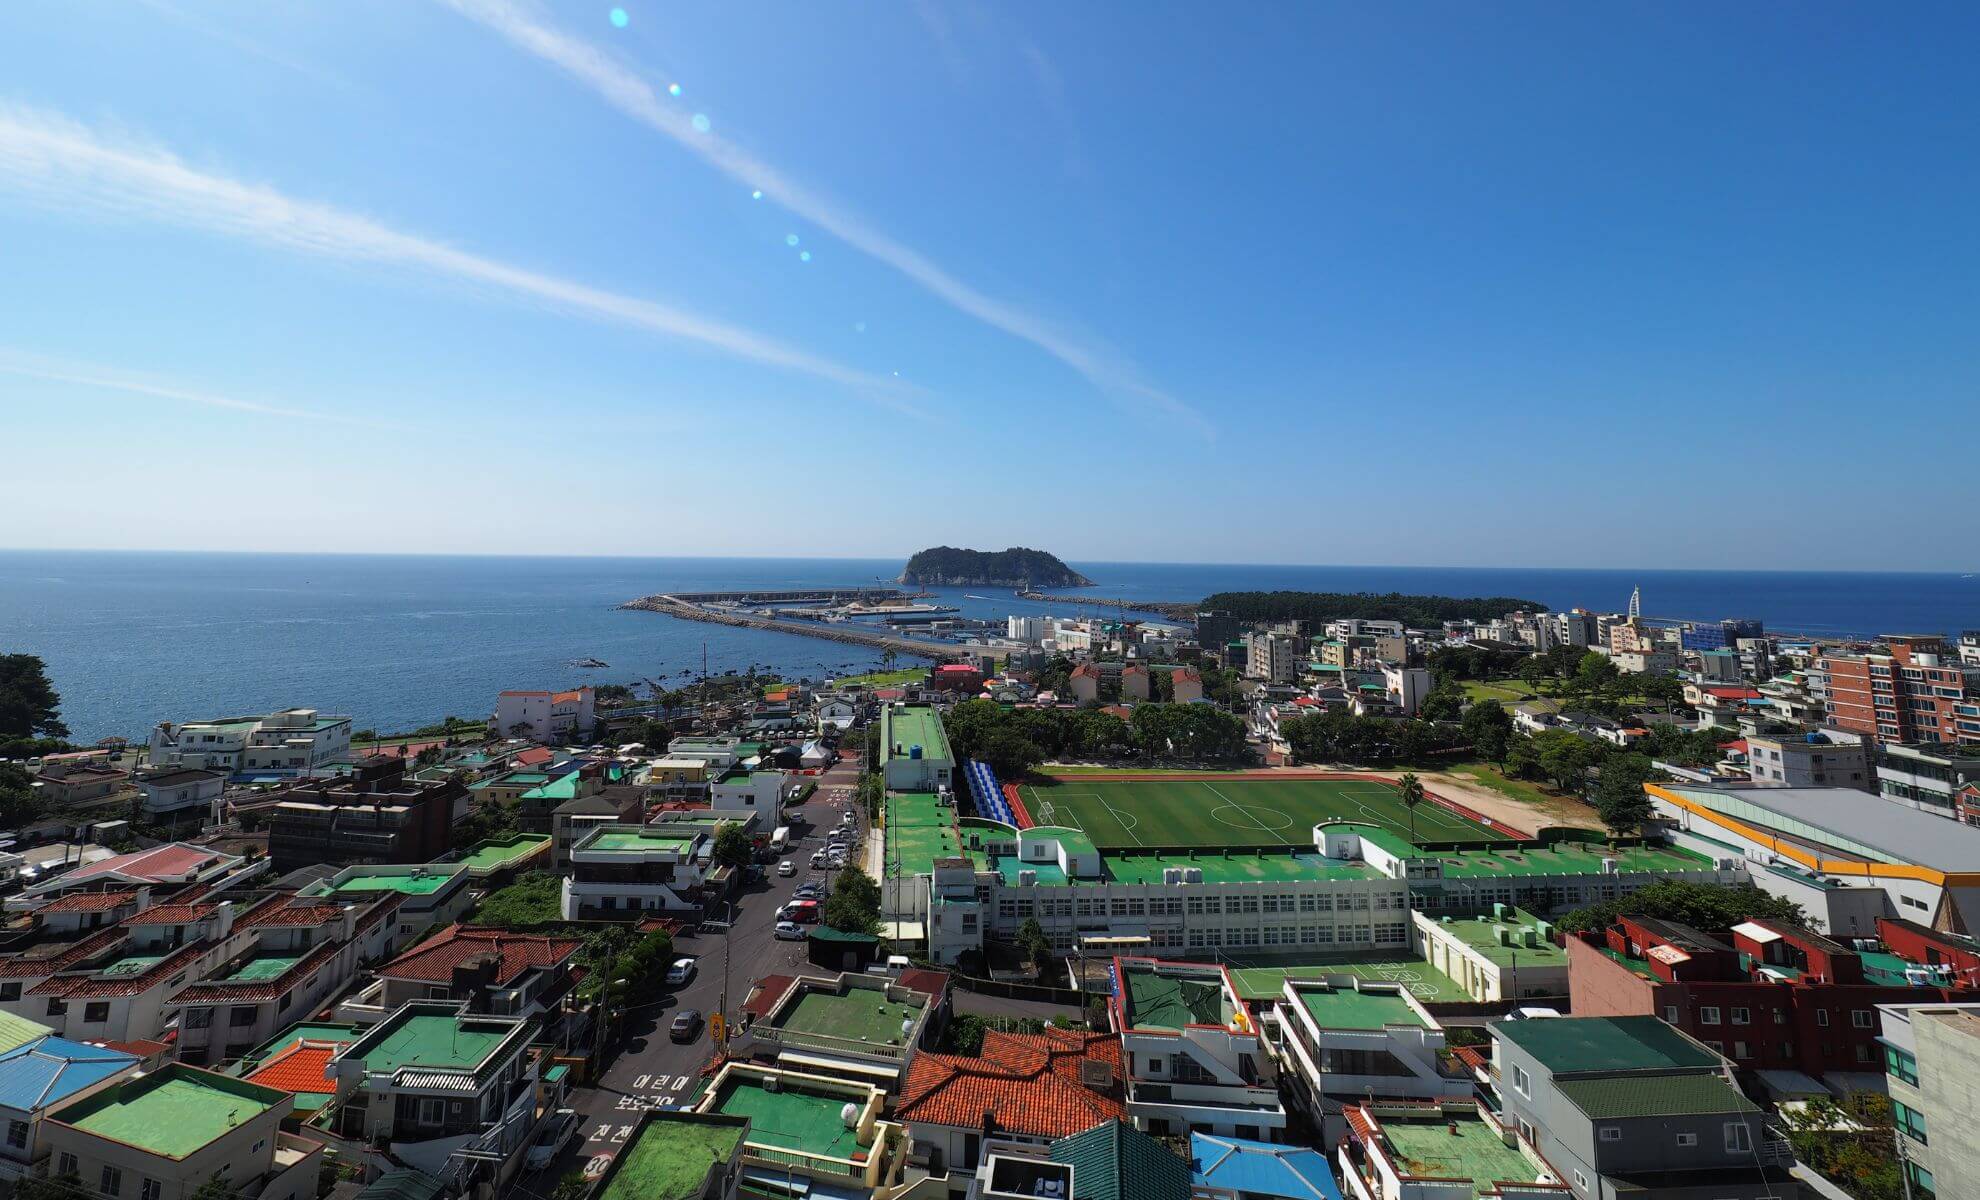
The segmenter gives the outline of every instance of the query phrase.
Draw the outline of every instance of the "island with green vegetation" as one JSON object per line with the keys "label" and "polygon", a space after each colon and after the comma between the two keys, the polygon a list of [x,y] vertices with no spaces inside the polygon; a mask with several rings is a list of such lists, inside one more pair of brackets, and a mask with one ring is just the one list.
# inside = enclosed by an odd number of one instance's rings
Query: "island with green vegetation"
{"label": "island with green vegetation", "polygon": [[896,582],[919,586],[1060,587],[1092,587],[1092,581],[1067,566],[1061,559],[1044,551],[1015,547],[1000,551],[980,551],[944,546],[918,551],[909,560]]}
{"label": "island with green vegetation", "polygon": [[1198,606],[1199,611],[1228,613],[1241,620],[1254,622],[1298,620],[1314,625],[1350,618],[1399,621],[1409,628],[1434,628],[1449,620],[1491,620],[1515,611],[1544,612],[1548,606],[1538,601],[1506,597],[1461,598],[1395,593],[1342,593],[1295,591],[1246,591],[1218,593],[1205,598]]}

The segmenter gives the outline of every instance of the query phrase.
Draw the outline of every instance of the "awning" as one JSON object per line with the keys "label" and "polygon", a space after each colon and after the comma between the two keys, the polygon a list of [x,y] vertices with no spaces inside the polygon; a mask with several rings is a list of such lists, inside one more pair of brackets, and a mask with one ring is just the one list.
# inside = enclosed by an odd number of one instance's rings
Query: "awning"
{"label": "awning", "polygon": [[925,923],[920,921],[905,920],[883,922],[882,935],[885,939],[896,942],[919,942],[926,939]]}
{"label": "awning", "polygon": [[1829,1089],[1813,1077],[1798,1071],[1782,1069],[1763,1069],[1756,1072],[1760,1081],[1770,1094],[1780,1100],[1810,1097],[1825,1097],[1830,1094]]}
{"label": "awning", "polygon": [[1772,930],[1753,922],[1745,922],[1731,927],[1731,932],[1738,935],[1742,935],[1753,941],[1763,944],[1781,940],[1782,935]]}
{"label": "awning", "polygon": [[847,1059],[817,1056],[786,1050],[779,1050],[779,1063],[838,1071],[848,1071],[893,1081],[898,1079],[900,1074],[899,1068]]}

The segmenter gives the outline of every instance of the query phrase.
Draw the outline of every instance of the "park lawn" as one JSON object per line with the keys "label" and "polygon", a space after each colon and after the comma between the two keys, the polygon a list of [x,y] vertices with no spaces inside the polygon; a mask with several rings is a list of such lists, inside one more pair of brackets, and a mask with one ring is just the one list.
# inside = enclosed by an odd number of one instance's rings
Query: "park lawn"
{"label": "park lawn", "polygon": [[[1197,773],[1188,776],[1130,782],[1099,777],[1023,786],[1026,807],[1035,823],[1064,825],[1084,831],[1101,850],[1164,847],[1183,849],[1234,846],[1311,846],[1313,825],[1335,819],[1375,825],[1409,839],[1412,819],[1393,784],[1363,779],[1295,780],[1236,779],[1228,775]],[[1415,835],[1427,844],[1482,845],[1510,840],[1503,835],[1426,801],[1414,811]]]}
{"label": "park lawn", "polygon": [[1460,682],[1468,702],[1486,699],[1496,700],[1509,707],[1533,698],[1534,694],[1522,681],[1514,679],[1493,681],[1465,680]]}
{"label": "park lawn", "polygon": [[890,671],[872,672],[860,675],[839,678],[832,681],[834,687],[861,686],[873,688],[898,686],[928,678],[927,669],[908,668]]}

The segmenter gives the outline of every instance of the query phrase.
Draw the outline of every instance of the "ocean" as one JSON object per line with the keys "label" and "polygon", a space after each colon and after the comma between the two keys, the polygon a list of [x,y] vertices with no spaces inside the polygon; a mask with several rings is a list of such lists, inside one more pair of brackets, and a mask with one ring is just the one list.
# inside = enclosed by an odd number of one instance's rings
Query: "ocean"
{"label": "ocean", "polygon": [[[870,584],[896,575],[904,559],[573,558],[0,551],[0,653],[36,653],[46,660],[74,741],[87,743],[112,734],[139,740],[154,723],[300,707],[353,716],[358,727],[393,731],[491,711],[499,690],[652,680],[674,687],[701,671],[704,649],[710,671],[757,669],[788,677],[820,678],[876,668],[878,655],[838,643],[615,610],[626,599],[666,591]],[[1220,590],[1382,591],[1523,597],[1553,606],[1620,611],[1639,585],[1647,615],[1678,618],[1760,617],[1770,629],[1836,636],[1980,629],[1980,578],[1951,574],[1673,571],[1076,563],[1101,599],[1194,600]],[[939,589],[943,601],[981,618],[1016,612],[1069,612],[1071,606],[1020,602],[999,589]],[[574,669],[585,657],[605,660],[607,669]]]}

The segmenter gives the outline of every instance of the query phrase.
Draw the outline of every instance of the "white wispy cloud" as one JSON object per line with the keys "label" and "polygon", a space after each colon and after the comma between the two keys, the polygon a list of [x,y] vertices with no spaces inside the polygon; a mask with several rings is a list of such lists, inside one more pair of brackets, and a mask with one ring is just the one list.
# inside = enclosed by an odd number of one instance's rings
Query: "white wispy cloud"
{"label": "white wispy cloud", "polygon": [[1202,415],[1178,398],[1147,382],[1134,367],[1105,349],[1083,342],[1019,307],[987,295],[959,279],[915,249],[904,244],[718,134],[694,129],[692,115],[664,102],[653,86],[594,42],[551,28],[510,0],[438,0],[525,51],[557,67],[628,116],[684,146],[707,163],[862,252],[892,268],[963,313],[1041,348],[1111,396],[1134,401],[1208,429]]}
{"label": "white wispy cloud", "polygon": [[901,397],[901,385],[781,343],[758,333],[652,300],[603,289],[462,250],[321,204],[292,198],[272,188],[196,169],[163,150],[106,134],[60,116],[18,106],[0,105],[0,187],[65,211],[88,209],[124,217],[153,220],[305,254],[399,267],[521,298],[562,312],[694,342],[732,356],[842,384],[887,407],[919,416]]}
{"label": "white wispy cloud", "polygon": [[372,424],[335,414],[275,405],[161,382],[112,367],[51,358],[16,348],[0,347],[0,374],[59,384],[96,388],[198,406],[273,417]]}

